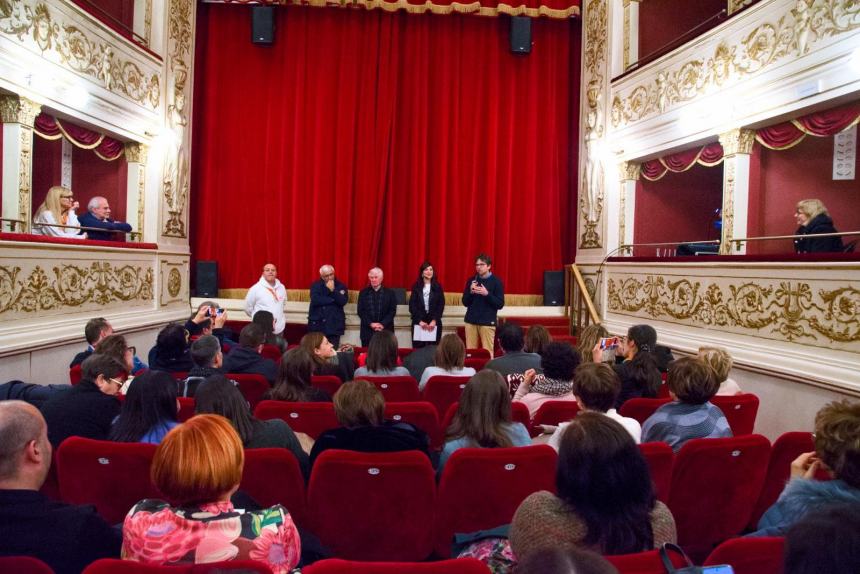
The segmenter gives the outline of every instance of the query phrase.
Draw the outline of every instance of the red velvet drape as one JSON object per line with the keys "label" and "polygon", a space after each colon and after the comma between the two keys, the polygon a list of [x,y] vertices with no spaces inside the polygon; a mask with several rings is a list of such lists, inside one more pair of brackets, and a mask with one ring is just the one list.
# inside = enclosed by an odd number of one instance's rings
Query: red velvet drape
{"label": "red velvet drape", "polygon": [[723,159],[723,149],[720,143],[712,142],[702,147],[698,147],[685,150],[656,159],[643,162],[641,166],[641,172],[644,178],[651,181],[659,180],[669,172],[678,173],[687,171],[697,163],[707,167],[712,167],[720,164]]}
{"label": "red velvet drape", "polygon": [[534,48],[529,56],[513,56],[508,49],[509,20],[455,15],[435,16],[333,9],[293,8],[277,10],[277,44],[266,49],[249,43],[249,9],[243,6],[200,4],[196,75],[191,248],[196,258],[218,260],[221,288],[245,288],[258,279],[263,262],[275,261],[288,288],[307,288],[322,263],[331,262],[351,289],[361,288],[371,265],[382,266],[388,286],[411,286],[423,258],[432,260],[447,291],[458,291],[474,269],[474,256],[483,250],[491,254],[508,293],[541,293],[542,270],[559,268],[574,256],[579,46],[579,20],[532,20]]}
{"label": "red velvet drape", "polygon": [[790,121],[758,129],[756,133],[756,139],[763,145],[771,149],[780,150],[787,149],[796,145],[807,135],[822,137],[830,136],[840,132],[860,122],[860,103],[854,102],[850,104],[829,110],[811,113]]}

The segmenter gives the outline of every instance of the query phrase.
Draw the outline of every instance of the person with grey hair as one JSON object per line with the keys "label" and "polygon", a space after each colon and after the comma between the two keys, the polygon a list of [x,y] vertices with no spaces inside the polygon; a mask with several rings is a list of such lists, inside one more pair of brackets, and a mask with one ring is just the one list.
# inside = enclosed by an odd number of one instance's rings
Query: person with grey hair
{"label": "person with grey hair", "polygon": [[395,293],[391,290],[383,286],[383,271],[378,267],[374,267],[368,273],[369,284],[359,292],[357,307],[357,313],[360,319],[360,337],[362,345],[367,347],[374,333],[383,330],[394,331],[394,319],[397,308]]}
{"label": "person with grey hair", "polygon": [[340,338],[345,331],[345,318],[344,307],[348,301],[348,291],[346,285],[336,278],[334,267],[326,263],[319,269],[320,279],[311,284],[310,293],[310,301],[308,319],[308,332],[322,332],[330,343],[337,349],[340,342]]}
{"label": "person with grey hair", "polygon": [[121,232],[126,233],[132,231],[132,227],[128,223],[115,221],[110,218],[111,210],[107,199],[100,196],[95,196],[88,202],[88,212],[79,218],[79,222],[82,227],[101,229],[105,231],[88,230],[87,235],[89,239],[101,240],[124,240],[124,234],[115,232]]}
{"label": "person with grey hair", "polygon": [[35,407],[22,401],[1,401],[0,406],[0,538],[4,541],[0,547],[0,556],[32,556],[45,562],[58,574],[79,573],[90,563],[100,558],[119,557],[122,540],[122,533],[108,524],[97,514],[92,506],[73,506],[51,500],[39,492],[48,474],[51,465],[52,447],[48,438],[46,421]]}

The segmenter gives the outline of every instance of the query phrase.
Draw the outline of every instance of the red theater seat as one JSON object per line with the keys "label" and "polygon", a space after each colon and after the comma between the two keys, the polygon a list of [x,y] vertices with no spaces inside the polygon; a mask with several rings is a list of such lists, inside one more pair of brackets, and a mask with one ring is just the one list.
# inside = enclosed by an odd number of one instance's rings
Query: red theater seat
{"label": "red theater seat", "polygon": [[639,444],[639,447],[648,465],[650,474],[653,482],[657,499],[668,504],[674,460],[674,454],[671,448],[668,444],[661,442]]}
{"label": "red theater seat", "polygon": [[783,574],[783,564],[784,537],[756,537],[754,538],[736,538],[725,541],[712,551],[705,561],[703,566],[727,564],[732,566],[735,574]]}
{"label": "red theater seat", "polygon": [[537,425],[541,424],[557,426],[560,422],[569,422],[577,415],[580,409],[577,401],[568,401],[557,400],[553,401],[547,401],[540,406],[533,419],[533,424]]}
{"label": "red theater seat", "polygon": [[57,451],[57,465],[60,494],[63,501],[73,504],[93,504],[100,515],[110,524],[121,523],[132,506],[144,498],[162,498],[150,481],[150,467],[157,445],[136,443],[124,443],[94,440],[80,437],[70,437],[62,442]]}
{"label": "red theater seat", "polygon": [[435,475],[429,460],[423,453],[412,451],[385,453],[365,453],[337,450],[326,450],[315,461],[308,489],[308,507],[314,510],[311,515],[311,531],[338,557],[354,560],[407,561],[421,561],[429,556],[433,547],[433,522],[435,503]]}
{"label": "red theater seat", "polygon": [[621,407],[618,411],[620,415],[633,418],[642,424],[661,406],[670,402],[671,398],[631,398],[623,403]]}
{"label": "red theater seat", "polygon": [[230,373],[226,375],[229,379],[236,381],[242,394],[249,403],[252,411],[255,407],[261,401],[262,397],[271,387],[268,381],[263,375],[255,374]]}
{"label": "red theater seat", "polygon": [[276,363],[280,363],[282,355],[278,346],[269,344],[264,344],[261,349],[260,354],[262,357],[270,359]]}
{"label": "red theater seat", "polygon": [[473,348],[471,349],[466,349],[466,358],[481,358],[489,360],[491,357],[490,353],[487,349],[481,348]]}
{"label": "red theater seat", "polygon": [[422,399],[434,405],[440,418],[445,415],[450,405],[458,402],[462,393],[470,379],[468,376],[457,376],[437,375],[429,378],[422,392]]}
{"label": "red theater seat", "polygon": [[722,410],[732,430],[734,436],[739,436],[753,433],[754,426],[759,405],[759,400],[756,395],[748,393],[726,396],[716,396],[712,397],[711,402]]}
{"label": "red theater seat", "polygon": [[335,414],[333,404],[328,402],[303,403],[267,400],[259,403],[254,411],[254,416],[260,419],[280,419],[285,421],[294,432],[303,432],[315,439],[323,432],[330,429],[339,427],[340,425]]}
{"label": "red theater seat", "polygon": [[302,574],[490,574],[487,566],[479,560],[472,558],[462,558],[458,559],[423,563],[411,562],[367,562],[349,561],[338,559],[331,559],[320,561],[302,569]]}
{"label": "red theater seat", "polygon": [[465,448],[456,450],[446,462],[440,481],[438,493],[435,541],[435,553],[442,557],[449,557],[454,534],[479,531],[510,523],[517,508],[528,495],[539,490],[555,491],[555,480],[557,457],[556,451],[546,444],[524,447],[502,448]]}
{"label": "red theater seat", "polygon": [[6,557],[0,557],[0,572],[19,574],[54,574],[52,568],[42,561],[36,558],[28,556],[8,556]]}
{"label": "red theater seat", "polygon": [[[605,556],[605,558],[617,568],[620,574],[665,574],[666,570],[661,558],[658,550],[652,550],[643,552],[630,554]],[[678,554],[674,552],[670,554],[670,558],[674,566],[679,567],[686,566],[684,559]]]}
{"label": "red theater seat", "polygon": [[204,564],[193,564],[173,566],[149,565],[118,559],[101,559],[92,563],[84,570],[83,574],[217,574],[225,572],[235,572],[239,574],[272,574],[271,569],[263,563],[252,561],[229,561]]}
{"label": "red theater seat", "polygon": [[418,401],[416,402],[394,402],[385,404],[385,418],[396,421],[409,423],[424,431],[430,439],[431,447],[438,450],[441,446],[441,436],[439,426],[439,419],[435,407],[431,404],[425,401]]}
{"label": "red theater seat", "polygon": [[69,369],[70,384],[74,386],[78,384],[82,378],[82,368],[81,364],[77,364]]}
{"label": "red theater seat", "polygon": [[668,505],[676,521],[679,543],[695,561],[702,560],[715,545],[741,532],[748,522],[763,485],[770,453],[770,443],[765,437],[758,435],[746,435],[738,437],[728,438],[694,439],[684,444],[675,458]]}
{"label": "red theater seat", "polygon": [[387,377],[373,376],[360,376],[355,378],[366,380],[372,383],[381,391],[386,402],[412,402],[421,400],[417,382],[412,376],[391,376]]}
{"label": "red theater seat", "polygon": [[178,422],[184,422],[186,421],[195,415],[195,399],[192,397],[178,397],[179,407],[177,418]]}
{"label": "red theater seat", "polygon": [[488,357],[467,357],[464,361],[464,367],[469,367],[473,368],[477,372],[482,370],[490,360]]}
{"label": "red theater seat", "polygon": [[264,508],[279,504],[283,505],[290,513],[297,524],[304,525],[307,517],[305,482],[297,460],[291,452],[282,448],[245,449],[245,459],[240,489],[248,494]]}
{"label": "red theater seat", "polygon": [[311,378],[311,385],[322,390],[332,397],[333,397],[342,384],[341,380],[337,376],[331,375],[313,375]]}

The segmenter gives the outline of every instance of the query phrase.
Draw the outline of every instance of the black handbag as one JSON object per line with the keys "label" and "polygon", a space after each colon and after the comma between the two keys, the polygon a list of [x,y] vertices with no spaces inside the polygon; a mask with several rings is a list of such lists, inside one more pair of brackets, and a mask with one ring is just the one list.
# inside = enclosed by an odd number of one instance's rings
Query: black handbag
{"label": "black handbag", "polygon": [[[722,565],[706,566],[702,567],[694,565],[690,559],[683,550],[678,545],[671,543],[664,543],[660,549],[660,556],[667,574],[734,574],[733,568],[729,565]],[[685,559],[686,565],[679,568],[674,566],[670,557],[670,552],[674,552]]]}

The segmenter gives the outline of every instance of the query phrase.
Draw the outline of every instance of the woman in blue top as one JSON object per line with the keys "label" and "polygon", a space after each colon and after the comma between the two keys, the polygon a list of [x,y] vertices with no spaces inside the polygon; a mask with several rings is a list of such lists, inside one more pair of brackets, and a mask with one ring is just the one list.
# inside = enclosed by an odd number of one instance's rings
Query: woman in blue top
{"label": "woman in blue top", "polygon": [[158,444],[171,429],[178,425],[177,416],[178,411],[177,384],[171,375],[162,371],[148,371],[132,380],[120,413],[113,425],[110,435],[110,440],[121,442],[134,442]]}
{"label": "woman in blue top", "polygon": [[530,435],[524,425],[512,422],[512,411],[510,394],[506,382],[499,373],[493,370],[483,370],[470,379],[461,396],[457,410],[446,434],[446,441],[439,462],[440,473],[451,454],[458,449],[466,447],[499,448],[531,445]]}

